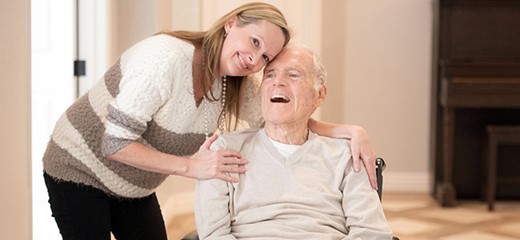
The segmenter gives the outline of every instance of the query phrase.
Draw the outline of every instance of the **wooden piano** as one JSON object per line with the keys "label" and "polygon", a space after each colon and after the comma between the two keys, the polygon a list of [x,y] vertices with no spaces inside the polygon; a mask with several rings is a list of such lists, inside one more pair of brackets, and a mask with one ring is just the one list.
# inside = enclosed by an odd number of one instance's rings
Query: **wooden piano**
{"label": "wooden piano", "polygon": [[[434,65],[432,89],[432,144],[431,159],[434,179],[433,194],[442,206],[456,206],[456,198],[476,198],[481,196],[483,179],[483,132],[487,124],[511,124],[520,125],[520,0],[437,0],[434,9]],[[512,175],[520,176],[520,149],[512,147],[501,148],[502,173]],[[518,198],[520,194],[519,188],[502,188],[497,194],[504,197]]]}

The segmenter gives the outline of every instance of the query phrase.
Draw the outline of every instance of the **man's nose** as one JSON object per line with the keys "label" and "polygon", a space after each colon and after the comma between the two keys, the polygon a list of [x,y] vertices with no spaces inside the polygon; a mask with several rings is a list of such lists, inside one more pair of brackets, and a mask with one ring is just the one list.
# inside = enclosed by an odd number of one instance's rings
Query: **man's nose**
{"label": "man's nose", "polygon": [[279,86],[284,85],[284,80],[281,74],[278,74],[274,76],[273,79],[273,86]]}

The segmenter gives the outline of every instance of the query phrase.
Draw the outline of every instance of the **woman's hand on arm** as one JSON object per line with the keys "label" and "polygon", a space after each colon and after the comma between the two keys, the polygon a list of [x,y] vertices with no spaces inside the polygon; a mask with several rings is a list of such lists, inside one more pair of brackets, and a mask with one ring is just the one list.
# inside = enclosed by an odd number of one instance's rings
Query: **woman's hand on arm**
{"label": "woman's hand on arm", "polygon": [[320,135],[335,138],[343,138],[351,140],[351,150],[353,159],[354,169],[356,172],[360,172],[360,161],[362,161],[365,166],[372,188],[377,189],[377,181],[375,161],[376,156],[369,139],[368,133],[361,126],[344,124],[346,125],[329,123],[312,119],[310,119],[308,125],[312,131]]}
{"label": "woman's hand on arm", "polygon": [[230,150],[225,150],[213,151],[208,148],[215,139],[216,141],[217,135],[213,135],[212,137],[208,138],[195,154],[190,157],[183,157],[165,153],[155,150],[137,142],[131,143],[125,147],[111,155],[107,156],[107,159],[117,161],[141,169],[149,171],[172,175],[178,175],[198,179],[207,179],[216,178],[231,182],[238,182],[237,178],[230,177],[227,173],[245,173],[244,165],[247,164],[247,160],[242,159],[238,152]]}

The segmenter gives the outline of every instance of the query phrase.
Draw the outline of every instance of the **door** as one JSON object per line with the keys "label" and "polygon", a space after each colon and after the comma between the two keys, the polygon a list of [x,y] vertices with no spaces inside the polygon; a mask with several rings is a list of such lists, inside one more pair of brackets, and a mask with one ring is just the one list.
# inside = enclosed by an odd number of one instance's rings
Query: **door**
{"label": "door", "polygon": [[[107,2],[103,0],[78,0],[74,1],[52,0],[32,0],[31,4],[32,84],[32,160],[33,240],[45,240],[62,239],[57,226],[51,215],[47,191],[43,179],[42,157],[56,121],[77,96],[85,93],[103,73],[106,68],[107,25]],[[86,75],[79,77],[74,76],[73,63],[75,59],[86,60]]]}
{"label": "door", "polygon": [[31,0],[31,23],[32,81],[31,85],[32,91],[32,160],[33,240],[61,239],[56,223],[52,217],[48,202],[48,196],[43,179],[42,158],[48,140],[55,123],[61,114],[74,100],[74,81],[72,64],[74,56],[73,52],[74,34],[73,1],[49,0]]}

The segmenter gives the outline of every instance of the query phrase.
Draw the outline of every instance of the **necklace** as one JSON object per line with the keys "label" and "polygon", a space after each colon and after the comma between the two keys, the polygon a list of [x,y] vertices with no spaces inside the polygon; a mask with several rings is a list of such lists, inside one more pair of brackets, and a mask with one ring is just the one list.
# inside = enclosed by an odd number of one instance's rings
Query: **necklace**
{"label": "necklace", "polygon": [[222,109],[220,123],[220,128],[221,132],[224,132],[225,127],[226,111],[225,107],[226,103],[226,97],[227,79],[225,74],[222,79],[222,86],[221,103]]}
{"label": "necklace", "polygon": [[[221,102],[222,110],[219,125],[221,132],[224,132],[226,113],[225,105],[226,103],[226,96],[227,80],[226,76],[222,76],[222,85]],[[206,98],[205,95],[203,100],[204,116],[204,131],[206,139],[209,137],[209,126],[208,111]]]}

